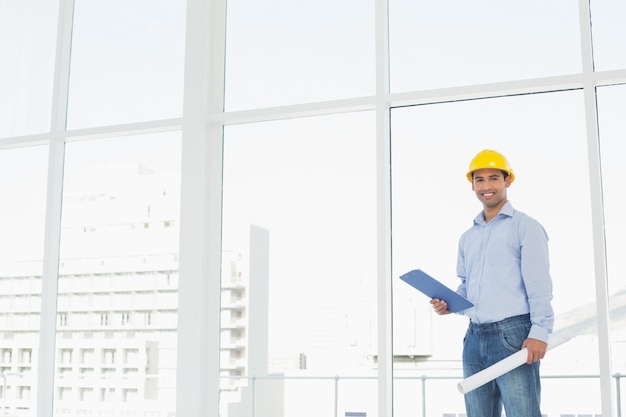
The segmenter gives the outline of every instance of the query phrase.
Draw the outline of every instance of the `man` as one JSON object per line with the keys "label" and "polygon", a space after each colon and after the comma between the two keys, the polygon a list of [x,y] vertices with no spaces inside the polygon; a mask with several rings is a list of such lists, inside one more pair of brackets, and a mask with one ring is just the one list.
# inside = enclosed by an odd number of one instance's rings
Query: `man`
{"label": "man", "polygon": [[[501,417],[503,405],[507,417],[541,417],[539,363],[546,353],[548,337],[553,327],[552,282],[549,270],[548,237],[542,225],[527,215],[514,209],[507,197],[507,190],[516,177],[504,155],[492,150],[482,150],[471,161],[467,177],[483,209],[474,220],[473,226],[460,237],[458,251],[457,274],[461,281],[457,291],[475,305],[462,313],[471,318],[463,344],[463,368],[465,379],[523,348],[528,348],[527,363],[466,394],[465,403],[468,417]],[[449,314],[445,300],[432,299],[431,303],[437,314]]]}

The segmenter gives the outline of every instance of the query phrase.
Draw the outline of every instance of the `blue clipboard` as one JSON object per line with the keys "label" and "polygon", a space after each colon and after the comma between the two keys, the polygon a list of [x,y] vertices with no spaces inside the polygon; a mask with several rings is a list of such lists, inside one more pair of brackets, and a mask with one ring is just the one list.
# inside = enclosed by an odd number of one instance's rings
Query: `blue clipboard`
{"label": "blue clipboard", "polygon": [[473,307],[473,303],[468,300],[457,293],[418,268],[400,276],[400,279],[404,281],[432,299],[433,297],[447,302],[449,312],[459,312],[468,308]]}

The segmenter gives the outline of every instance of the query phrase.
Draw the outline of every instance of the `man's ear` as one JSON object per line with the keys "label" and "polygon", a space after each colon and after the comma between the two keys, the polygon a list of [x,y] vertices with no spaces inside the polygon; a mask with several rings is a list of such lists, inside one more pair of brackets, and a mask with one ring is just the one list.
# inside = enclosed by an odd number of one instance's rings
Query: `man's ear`
{"label": "man's ear", "polygon": [[505,179],[505,187],[508,188],[511,184],[512,180],[511,182],[511,177],[509,174]]}

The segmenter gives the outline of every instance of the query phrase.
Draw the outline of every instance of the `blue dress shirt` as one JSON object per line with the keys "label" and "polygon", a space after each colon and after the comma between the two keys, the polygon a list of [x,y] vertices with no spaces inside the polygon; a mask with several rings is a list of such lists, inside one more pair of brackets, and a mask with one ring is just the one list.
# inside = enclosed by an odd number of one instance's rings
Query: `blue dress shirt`
{"label": "blue dress shirt", "polygon": [[471,301],[475,306],[462,312],[475,323],[489,323],[499,321],[506,318],[529,313],[532,326],[528,337],[547,342],[553,327],[554,315],[551,304],[552,296],[552,282],[549,270],[548,236],[542,225],[534,219],[525,214],[514,209],[510,202],[507,202],[496,217],[486,224],[482,211],[474,220],[474,225],[463,234],[459,241],[457,273],[462,282],[456,291]]}

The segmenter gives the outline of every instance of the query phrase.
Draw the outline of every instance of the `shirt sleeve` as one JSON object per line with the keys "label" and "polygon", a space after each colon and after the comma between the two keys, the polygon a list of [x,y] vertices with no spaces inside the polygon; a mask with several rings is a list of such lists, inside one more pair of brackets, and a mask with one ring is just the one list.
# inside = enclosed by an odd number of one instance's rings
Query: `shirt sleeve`
{"label": "shirt sleeve", "polygon": [[528,216],[524,221],[520,223],[519,235],[521,246],[521,273],[527,296],[530,311],[531,327],[528,337],[540,340],[547,343],[549,334],[553,332],[554,314],[551,303],[553,296],[553,291],[549,260],[548,236],[542,225]]}

